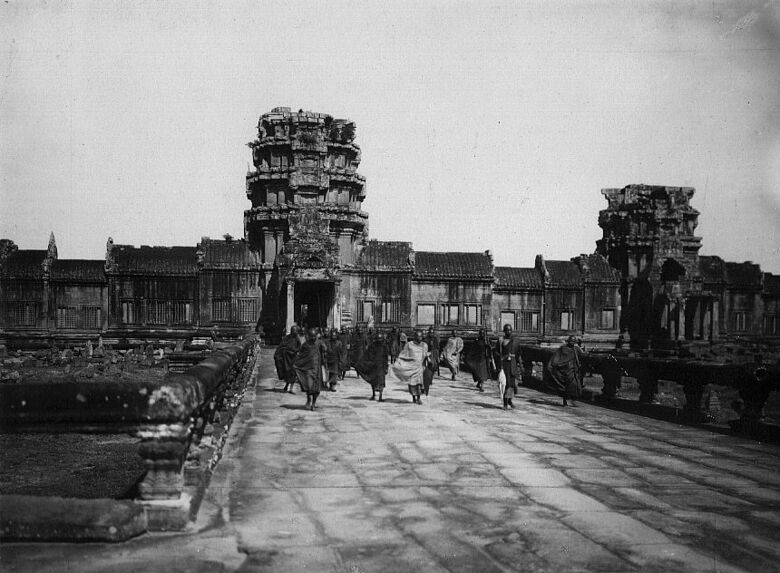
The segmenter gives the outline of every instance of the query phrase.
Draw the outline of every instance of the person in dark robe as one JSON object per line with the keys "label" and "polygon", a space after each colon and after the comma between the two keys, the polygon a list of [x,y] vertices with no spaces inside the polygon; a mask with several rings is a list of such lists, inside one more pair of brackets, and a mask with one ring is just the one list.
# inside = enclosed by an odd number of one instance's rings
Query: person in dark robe
{"label": "person in dark robe", "polygon": [[350,334],[347,327],[342,326],[339,337],[340,347],[339,366],[340,370],[339,375],[340,379],[344,380],[349,364]]}
{"label": "person in dark robe", "polygon": [[580,354],[576,348],[576,337],[569,336],[565,344],[560,346],[553,354],[549,360],[545,374],[545,382],[548,387],[562,397],[564,407],[568,405],[570,400],[572,406],[576,406],[575,398],[579,397],[581,393],[581,371]]}
{"label": "person in dark robe", "polygon": [[388,336],[387,341],[388,349],[391,363],[395,362],[401,349],[400,338],[398,330],[396,327],[392,327]]}
{"label": "person in dark robe", "polygon": [[336,391],[335,387],[338,383],[341,367],[341,342],[339,339],[337,330],[335,328],[330,331],[328,338],[323,341],[324,343],[326,359],[325,365],[327,370],[327,378],[328,390],[332,392]]}
{"label": "person in dark robe", "polygon": [[480,392],[484,392],[483,383],[495,374],[495,364],[492,349],[485,330],[480,328],[477,340],[467,347],[464,353],[464,360],[471,371],[473,378],[476,383],[476,387]]}
{"label": "person in dark robe", "polygon": [[323,349],[323,345],[317,340],[317,331],[311,327],[307,332],[306,340],[300,348],[293,363],[293,368],[301,388],[307,395],[306,409],[313,411],[316,406],[316,402],[323,386],[323,365],[326,360]]}
{"label": "person in dark robe", "polygon": [[521,375],[522,369],[522,359],[520,345],[520,340],[514,337],[512,333],[512,325],[506,324],[503,329],[504,336],[497,341],[496,352],[499,358],[500,367],[506,378],[506,386],[502,397],[504,409],[514,409],[512,400],[517,392],[517,378]]}
{"label": "person in dark robe", "polygon": [[282,339],[274,354],[274,361],[279,379],[285,381],[285,386],[283,391],[294,394],[293,387],[296,379],[293,367],[293,362],[301,344],[299,339],[297,326],[293,325],[290,329],[290,333]]}
{"label": "person in dark robe", "polygon": [[358,374],[371,385],[372,393],[370,400],[375,400],[377,392],[379,393],[378,401],[383,402],[383,393],[385,386],[385,380],[388,369],[388,348],[382,333],[377,333],[372,341],[356,365],[355,368]]}
{"label": "person in dark robe", "polygon": [[366,336],[361,330],[359,326],[356,326],[352,334],[349,352],[349,366],[354,368],[355,364],[359,361],[367,345]]}
{"label": "person in dark robe", "polygon": [[428,348],[430,354],[429,361],[429,369],[439,375],[440,375],[440,340],[433,327],[429,327],[427,334],[424,340]]}
{"label": "person in dark robe", "polygon": [[423,340],[422,331],[415,331],[413,340],[409,341],[400,352],[397,360],[392,366],[393,373],[400,381],[407,384],[410,393],[415,404],[421,405],[421,392],[423,385],[424,372],[430,372],[425,363],[428,359],[428,349],[427,345]]}

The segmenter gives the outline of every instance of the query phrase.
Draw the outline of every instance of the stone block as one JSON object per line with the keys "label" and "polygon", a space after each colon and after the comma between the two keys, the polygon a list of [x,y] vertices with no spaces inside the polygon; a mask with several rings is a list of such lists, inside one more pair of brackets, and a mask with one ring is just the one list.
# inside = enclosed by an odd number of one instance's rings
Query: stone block
{"label": "stone block", "polygon": [[147,531],[147,517],[142,506],[133,502],[104,499],[78,499],[13,495],[0,496],[0,536],[5,540],[15,539],[26,540],[89,540],[122,541]]}
{"label": "stone block", "polygon": [[144,500],[139,502],[143,507],[146,513],[147,525],[149,531],[181,531],[186,527],[190,520],[190,510],[192,499],[190,495],[182,493],[180,497],[176,499],[162,500]]}

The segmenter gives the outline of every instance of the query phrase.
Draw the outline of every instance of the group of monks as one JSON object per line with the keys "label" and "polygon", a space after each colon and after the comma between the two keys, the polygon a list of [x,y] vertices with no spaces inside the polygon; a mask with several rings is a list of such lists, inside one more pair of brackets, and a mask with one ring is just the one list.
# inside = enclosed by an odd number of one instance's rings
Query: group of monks
{"label": "group of monks", "polygon": [[[454,380],[460,371],[461,358],[467,364],[473,376],[478,391],[483,392],[487,379],[498,379],[504,409],[514,409],[513,403],[522,369],[520,340],[513,336],[511,325],[504,326],[502,336],[492,345],[485,330],[481,329],[475,343],[464,349],[463,341],[454,330],[443,348],[435,331],[430,327],[426,333],[416,330],[411,338],[394,327],[386,334],[370,329],[365,332],[360,328],[323,331],[318,328],[311,328],[304,332],[294,324],[287,335],[283,337],[274,355],[278,377],[285,382],[284,392],[294,393],[296,382],[307,397],[305,408],[314,411],[320,391],[333,391],[351,367],[372,387],[371,400],[382,402],[386,376],[390,368],[398,379],[407,384],[414,404],[422,404],[422,394],[428,396],[435,374],[440,374],[440,363],[444,361]],[[545,381],[549,387],[563,397],[563,406],[580,395],[582,381],[580,351],[575,338],[571,337],[553,355],[545,372]]]}

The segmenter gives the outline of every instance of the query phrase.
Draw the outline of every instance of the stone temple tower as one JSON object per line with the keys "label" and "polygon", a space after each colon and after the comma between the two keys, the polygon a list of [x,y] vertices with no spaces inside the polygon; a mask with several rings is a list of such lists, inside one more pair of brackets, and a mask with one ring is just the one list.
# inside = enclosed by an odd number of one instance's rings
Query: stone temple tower
{"label": "stone temple tower", "polygon": [[252,207],[244,213],[245,239],[262,256],[264,288],[263,318],[265,322],[288,326],[294,322],[334,326],[338,320],[337,295],[342,270],[353,265],[368,233],[368,215],[361,210],[365,195],[365,178],[357,172],[361,157],[360,148],[354,143],[355,125],[349,120],[335,119],[330,115],[305,111],[292,112],[290,108],[278,107],[260,117],[257,140],[251,142],[254,169],[246,174],[246,191]]}
{"label": "stone temple tower", "polygon": [[675,340],[710,337],[713,317],[712,298],[703,293],[698,251],[701,247],[701,238],[694,234],[698,221],[699,212],[689,204],[695,190],[689,187],[650,186],[641,184],[612,189],[603,189],[602,193],[608,202],[608,207],[600,212],[599,224],[603,231],[603,238],[597,241],[597,252],[606,257],[612,266],[621,272],[623,278],[622,293],[623,319],[622,329],[628,333],[634,346],[644,346],[651,341]]}

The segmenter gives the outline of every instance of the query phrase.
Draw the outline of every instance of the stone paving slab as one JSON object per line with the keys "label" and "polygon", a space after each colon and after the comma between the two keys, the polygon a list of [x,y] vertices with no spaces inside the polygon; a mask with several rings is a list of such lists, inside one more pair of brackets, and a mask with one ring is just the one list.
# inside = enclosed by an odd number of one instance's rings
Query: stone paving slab
{"label": "stone paving slab", "polygon": [[150,535],[120,544],[5,544],[0,551],[4,571],[41,571],[70,570],[296,572],[472,571],[729,572],[780,571],[780,448],[584,404],[564,410],[555,398],[522,388],[512,411],[504,411],[495,387],[479,394],[464,374],[455,382],[438,377],[422,406],[413,405],[404,387],[389,379],[385,403],[369,402],[370,387],[351,373],[335,393],[322,394],[315,412],[303,410],[304,394],[284,394],[273,372],[270,349],[258,363],[256,395],[243,405],[207,494],[207,514],[191,532],[177,535]]}

